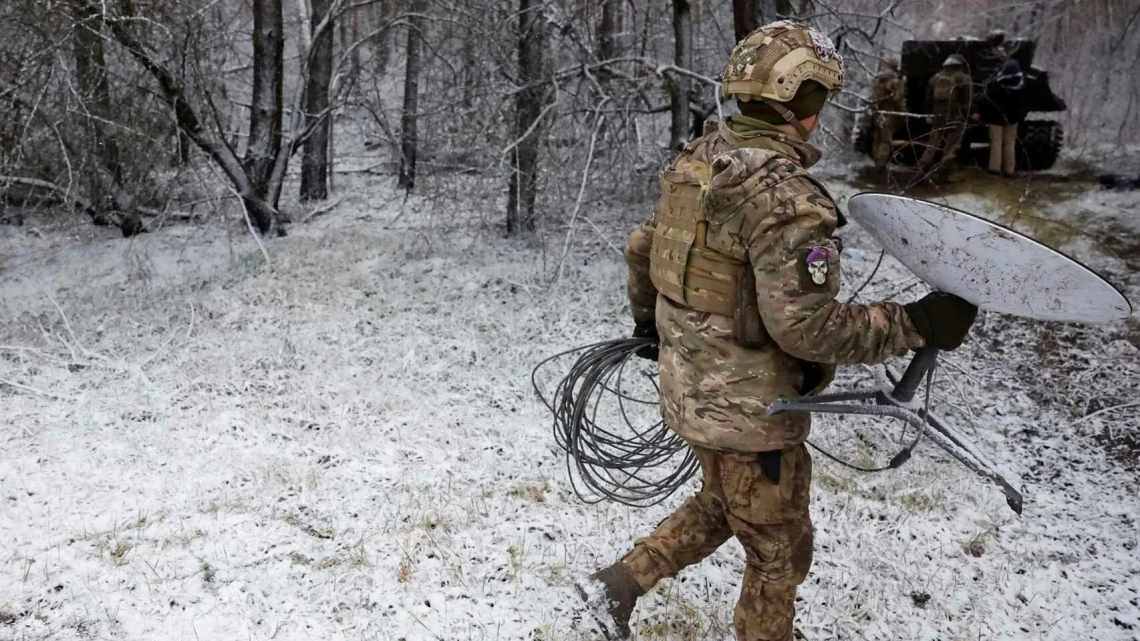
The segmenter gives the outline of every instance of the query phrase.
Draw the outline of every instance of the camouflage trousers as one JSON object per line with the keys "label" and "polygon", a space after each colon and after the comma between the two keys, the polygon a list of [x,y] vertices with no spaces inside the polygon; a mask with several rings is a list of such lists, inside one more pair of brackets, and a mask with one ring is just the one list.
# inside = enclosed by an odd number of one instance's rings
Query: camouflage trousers
{"label": "camouflage trousers", "polygon": [[733,615],[737,641],[791,641],[797,586],[805,580],[812,561],[812,528],[808,509],[812,460],[803,444],[781,452],[779,483],[772,482],[762,471],[758,454],[715,451],[693,446],[703,473],[703,488],[657,526],[653,533],[639,540],[622,561],[643,589],[650,590],[656,583],[705,558],[734,535],[745,550],[746,563],[740,595]]}

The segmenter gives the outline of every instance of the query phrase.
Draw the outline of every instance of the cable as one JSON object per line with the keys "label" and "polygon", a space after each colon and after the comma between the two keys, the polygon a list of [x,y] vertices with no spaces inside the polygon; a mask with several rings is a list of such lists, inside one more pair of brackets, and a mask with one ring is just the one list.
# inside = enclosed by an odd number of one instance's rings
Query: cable
{"label": "cable", "polygon": [[[556,354],[540,362],[531,373],[532,384],[536,393],[553,415],[553,433],[557,444],[566,454],[567,471],[573,488],[578,497],[589,504],[609,500],[633,507],[648,507],[660,503],[686,483],[699,467],[694,453],[681,438],[667,428],[661,419],[648,426],[635,425],[630,415],[634,405],[658,406],[659,401],[634,397],[626,392],[626,367],[639,349],[657,343],[654,338],[626,338],[595,343]],[[558,383],[550,399],[544,396],[537,380],[539,370],[551,362],[572,355],[578,355],[569,371]],[[603,425],[598,422],[599,412],[615,410],[620,418],[616,425]],[[657,381],[647,374],[655,390]]]}
{"label": "cable", "polygon": [[883,262],[885,255],[885,249],[880,251],[875,265],[870,273],[863,282],[851,295],[847,300],[845,304],[852,304],[861,293],[871,282],[877,273]]}
{"label": "cable", "polygon": [[[842,459],[808,440],[807,444],[825,457],[850,469],[866,473],[873,473],[886,471],[900,467],[908,461],[913,451],[926,433],[926,424],[919,430],[912,442],[890,459],[887,465],[878,467],[863,467]],[[923,416],[930,416],[931,387],[936,367],[932,367],[926,374],[926,380]]]}
{"label": "cable", "polygon": [[[685,441],[659,420],[645,427],[635,425],[629,411],[629,405],[658,406],[659,400],[638,398],[625,391],[626,366],[641,348],[656,344],[655,338],[626,338],[598,342],[558,353],[539,362],[531,372],[531,383],[538,397],[553,415],[552,430],[557,445],[565,452],[568,476],[575,494],[586,503],[593,504],[608,500],[632,507],[649,507],[660,503],[686,484],[699,468],[698,460]],[[871,473],[896,469],[906,462],[927,431],[922,427],[911,442],[883,467],[863,467],[842,459],[809,441],[808,445],[829,459],[856,471]],[[550,400],[544,395],[538,381],[539,371],[548,364],[571,355],[578,355],[566,375],[558,381]],[[602,410],[614,411],[613,407],[603,408],[603,401],[614,403],[620,420],[616,425],[602,425],[597,421]],[[929,415],[933,375],[933,368],[926,375],[924,414]],[[659,387],[651,374],[645,375],[659,395]]]}

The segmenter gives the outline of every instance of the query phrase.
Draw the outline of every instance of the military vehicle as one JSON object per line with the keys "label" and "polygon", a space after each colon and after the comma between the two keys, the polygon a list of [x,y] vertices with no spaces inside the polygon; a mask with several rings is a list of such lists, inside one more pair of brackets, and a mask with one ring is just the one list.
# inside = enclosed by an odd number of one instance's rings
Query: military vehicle
{"label": "military vehicle", "polygon": [[[903,43],[899,69],[906,87],[906,111],[914,115],[906,117],[894,136],[894,162],[913,164],[922,152],[921,144],[926,138],[931,126],[929,121],[920,115],[931,113],[928,97],[928,85],[932,76],[940,70],[944,61],[949,55],[957,53],[966,58],[974,83],[974,90],[971,114],[984,110],[984,86],[1000,65],[990,54],[993,46],[985,41],[961,39],[945,41],[907,41]],[[1058,158],[1063,142],[1063,131],[1060,123],[1053,120],[1028,119],[1020,124],[1018,136],[1017,166],[1018,170],[1041,170],[1051,168]],[[1037,41],[1023,39],[1005,41],[1005,48],[1024,70],[1023,98],[1031,112],[1058,112],[1067,109],[1065,102],[1050,89],[1047,72],[1032,65]],[[983,123],[971,121],[967,127],[958,156],[959,162],[986,165],[989,143],[987,127]],[[871,151],[874,113],[864,113],[858,117],[853,137],[856,151],[869,155]]]}

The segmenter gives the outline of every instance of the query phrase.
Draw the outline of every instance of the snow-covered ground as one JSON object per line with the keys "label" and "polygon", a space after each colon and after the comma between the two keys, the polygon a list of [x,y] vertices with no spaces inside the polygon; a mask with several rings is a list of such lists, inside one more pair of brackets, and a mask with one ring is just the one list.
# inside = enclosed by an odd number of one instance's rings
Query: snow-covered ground
{"label": "snow-covered ground", "polygon": [[[529,387],[532,365],[555,351],[629,332],[620,245],[638,215],[593,208],[579,225],[556,284],[564,234],[551,230],[542,244],[506,241],[484,223],[500,203],[411,199],[403,206],[389,179],[361,173],[340,178],[341,202],[328,213],[266,244],[271,264],[239,226],[174,226],[130,240],[0,226],[0,639],[527,639],[553,641],[595,637],[570,625],[578,609],[571,578],[610,561],[684,498],[645,510],[582,503],[571,491],[546,411]],[[798,627],[808,639],[1140,639],[1140,540],[1137,451],[1140,372],[1135,326],[1083,328],[984,315],[970,341],[941,368],[937,408],[1024,485],[1025,514],[1015,517],[997,491],[927,444],[898,472],[862,476],[817,457],[813,516],[817,531],[816,563],[799,601]],[[1053,237],[1140,299],[1135,241],[1140,230],[1140,196],[1102,192],[1085,183],[1058,190],[1042,178],[1022,201],[961,186],[931,196],[1020,225],[1036,214],[1082,232]],[[707,561],[656,587],[635,612],[637,639],[728,639],[743,556],[732,542]],[[864,419],[819,419],[814,438],[849,457],[890,458],[883,439],[895,430]],[[867,237],[854,227],[846,232],[845,290],[854,290],[878,256]],[[889,259],[862,298],[919,296],[922,289]],[[857,189],[843,164],[822,168],[841,203]],[[870,384],[873,370],[850,367],[836,387]]]}

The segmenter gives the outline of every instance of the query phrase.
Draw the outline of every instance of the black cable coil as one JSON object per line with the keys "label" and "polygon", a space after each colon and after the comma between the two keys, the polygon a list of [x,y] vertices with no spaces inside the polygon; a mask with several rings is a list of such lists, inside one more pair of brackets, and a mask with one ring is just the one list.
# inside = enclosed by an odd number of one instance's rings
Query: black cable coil
{"label": "black cable coil", "polygon": [[[599,342],[558,353],[540,362],[532,372],[532,384],[536,393],[553,415],[553,433],[558,446],[566,452],[566,463],[571,484],[578,497],[589,504],[609,500],[633,507],[647,507],[660,503],[686,483],[698,469],[696,457],[685,441],[668,429],[661,419],[647,426],[636,426],[630,418],[631,405],[659,406],[658,393],[651,399],[637,398],[624,391],[628,370],[637,370],[631,360],[640,348],[657,343],[655,338],[625,338]],[[553,361],[576,354],[577,358],[567,374],[559,381],[550,400],[543,394],[537,380],[539,370]],[[616,401],[620,420],[617,425],[600,425],[597,421],[604,398]],[[656,390],[655,376],[644,374]]]}
{"label": "black cable coil", "polygon": [[[625,338],[598,342],[561,352],[540,361],[531,372],[532,385],[539,398],[553,415],[553,432],[557,444],[565,452],[568,475],[573,489],[580,499],[591,504],[609,500],[633,507],[647,507],[659,504],[683,486],[697,471],[699,464],[691,448],[660,419],[644,428],[633,424],[626,404],[658,407],[659,392],[654,374],[642,373],[655,389],[653,399],[636,398],[623,390],[627,367],[637,370],[631,362],[642,347],[656,344],[656,338]],[[808,445],[834,462],[860,472],[881,472],[898,468],[907,461],[925,433],[922,428],[909,443],[885,465],[869,467],[847,461],[808,441]],[[575,354],[577,358],[567,374],[559,381],[549,401],[538,384],[539,370],[554,361]],[[616,426],[602,426],[596,421],[604,398],[615,399],[621,422]],[[933,374],[927,373],[924,412],[929,412]],[[657,470],[670,464],[679,453],[682,459],[671,469]]]}

